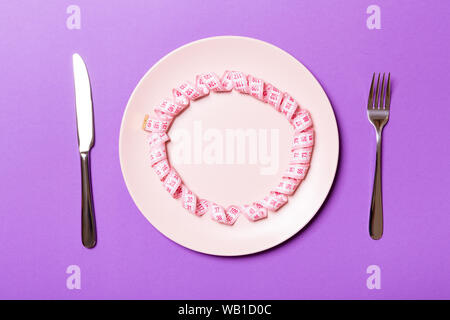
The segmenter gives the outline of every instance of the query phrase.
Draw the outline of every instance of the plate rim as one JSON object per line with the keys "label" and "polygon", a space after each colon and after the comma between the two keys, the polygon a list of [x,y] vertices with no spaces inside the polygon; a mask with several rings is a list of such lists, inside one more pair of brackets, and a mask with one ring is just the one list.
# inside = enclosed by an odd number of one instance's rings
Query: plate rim
{"label": "plate rim", "polygon": [[[339,128],[334,110],[330,100],[321,83],[307,67],[288,52],[266,41],[250,37],[226,35],[224,36],[217,36],[202,38],[185,44],[171,51],[160,59],[148,69],[140,79],[134,88],[128,100],[124,111],[122,117],[119,134],[119,148],[118,148],[121,173],[128,193],[131,197],[135,205],[140,212],[153,227],[166,238],[180,246],[196,252],[213,256],[219,256],[234,257],[245,256],[265,252],[276,247],[292,238],[307,227],[322,208],[328,197],[335,181],[340,157],[340,137]],[[286,55],[302,68],[307,71],[318,84],[330,107],[332,116],[336,127],[337,147],[336,158],[332,160],[334,164],[332,177],[320,205],[306,222],[292,233],[289,233],[278,241],[264,248],[237,254],[214,253],[204,250],[200,250],[178,242],[174,240],[156,227],[143,213],[134,196],[130,190],[128,182],[124,172],[124,166],[121,152],[123,143],[122,139],[125,120],[127,114],[129,110],[130,104],[139,88],[150,73],[169,57],[186,47],[194,45],[201,42],[212,41],[222,39],[240,39],[262,43],[277,50]]]}

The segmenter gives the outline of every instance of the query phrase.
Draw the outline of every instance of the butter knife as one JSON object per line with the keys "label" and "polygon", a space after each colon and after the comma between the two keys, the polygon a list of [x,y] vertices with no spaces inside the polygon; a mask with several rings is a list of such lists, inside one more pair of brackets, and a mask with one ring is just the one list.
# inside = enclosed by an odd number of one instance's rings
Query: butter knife
{"label": "butter knife", "polygon": [[73,66],[75,90],[77,127],[78,142],[81,161],[82,187],[82,243],[87,248],[91,248],[95,247],[97,239],[95,218],[92,197],[89,152],[94,143],[94,131],[93,114],[90,82],[86,66],[83,60],[79,54],[75,53],[73,56]]}

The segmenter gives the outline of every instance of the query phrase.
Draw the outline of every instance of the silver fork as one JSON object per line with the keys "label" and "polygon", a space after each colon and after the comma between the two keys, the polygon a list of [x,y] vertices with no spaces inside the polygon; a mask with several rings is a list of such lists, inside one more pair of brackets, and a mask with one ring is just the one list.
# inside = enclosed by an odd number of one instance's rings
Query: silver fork
{"label": "silver fork", "polygon": [[385,79],[385,75],[383,72],[382,82],[380,87],[380,74],[378,74],[375,92],[374,90],[375,74],[374,72],[371,85],[368,102],[368,109],[367,111],[369,120],[375,128],[376,132],[377,147],[376,156],[376,164],[373,188],[370,212],[369,232],[371,237],[376,240],[381,239],[383,232],[383,209],[382,196],[381,173],[381,157],[382,135],[382,131],[389,118],[390,103],[391,97],[390,72],[388,75],[386,89],[384,88]]}

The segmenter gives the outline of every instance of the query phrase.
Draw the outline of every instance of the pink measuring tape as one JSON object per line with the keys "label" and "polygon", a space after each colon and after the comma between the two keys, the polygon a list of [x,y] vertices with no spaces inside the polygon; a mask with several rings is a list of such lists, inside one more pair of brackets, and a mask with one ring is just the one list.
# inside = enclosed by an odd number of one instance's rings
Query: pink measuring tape
{"label": "pink measuring tape", "polygon": [[[258,221],[268,217],[268,211],[277,211],[288,202],[288,196],[292,196],[308,172],[315,139],[311,114],[306,110],[301,108],[294,98],[273,85],[251,75],[247,75],[239,71],[225,71],[220,79],[214,72],[197,75],[194,83],[185,82],[172,90],[173,100],[165,99],[153,109],[158,118],[150,118],[147,114],[144,119],[143,129],[149,133],[148,142],[150,164],[166,190],[174,199],[180,199],[183,208],[193,215],[202,216],[209,212],[212,219],[222,224],[233,225],[240,215],[244,215],[251,221]],[[208,95],[211,92],[227,92],[232,90],[244,94],[248,94],[259,100],[269,104],[277,111],[283,114],[292,125],[294,130],[294,135],[292,143],[290,162],[280,181],[271,192],[260,200],[243,206],[231,205],[225,209],[220,205],[205,199],[199,199],[183,182],[176,170],[172,168],[167,157],[166,144],[170,140],[167,133],[175,117],[189,106],[191,102]]]}

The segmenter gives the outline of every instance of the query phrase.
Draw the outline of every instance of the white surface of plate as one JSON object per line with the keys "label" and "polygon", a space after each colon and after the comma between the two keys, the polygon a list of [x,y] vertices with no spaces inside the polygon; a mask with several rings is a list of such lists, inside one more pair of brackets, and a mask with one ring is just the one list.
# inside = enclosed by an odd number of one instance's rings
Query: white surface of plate
{"label": "white surface of plate", "polygon": [[[140,211],[156,229],[175,242],[192,250],[215,255],[234,256],[254,253],[268,249],[288,239],[302,229],[317,212],[326,198],[334,179],[338,162],[339,144],[338,130],[333,110],[327,96],[317,80],[300,62],[284,51],[268,43],[251,38],[227,36],[202,39],[178,48],[160,60],[144,75],[131,96],[124,114],[120,131],[119,148],[121,168],[127,188]],[[166,192],[149,163],[146,135],[141,127],[145,113],[153,116],[153,107],[159,104],[163,98],[172,96],[172,89],[186,80],[193,82],[197,74],[211,71],[221,76],[225,70],[238,70],[262,79],[291,94],[302,107],[310,111],[313,119],[316,141],[310,168],[307,176],[289,202],[276,213],[270,213],[268,218],[258,222],[250,222],[242,215],[232,227],[213,222],[208,214],[198,217],[190,214]],[[192,103],[174,122],[168,134],[174,140],[167,144],[169,158],[187,186],[201,198],[205,198],[226,207],[232,204],[240,205],[259,200],[275,187],[288,163],[293,130],[283,115],[276,112],[270,106],[247,95],[231,92],[210,95]],[[239,148],[238,134],[248,134],[243,141],[244,149]]]}

